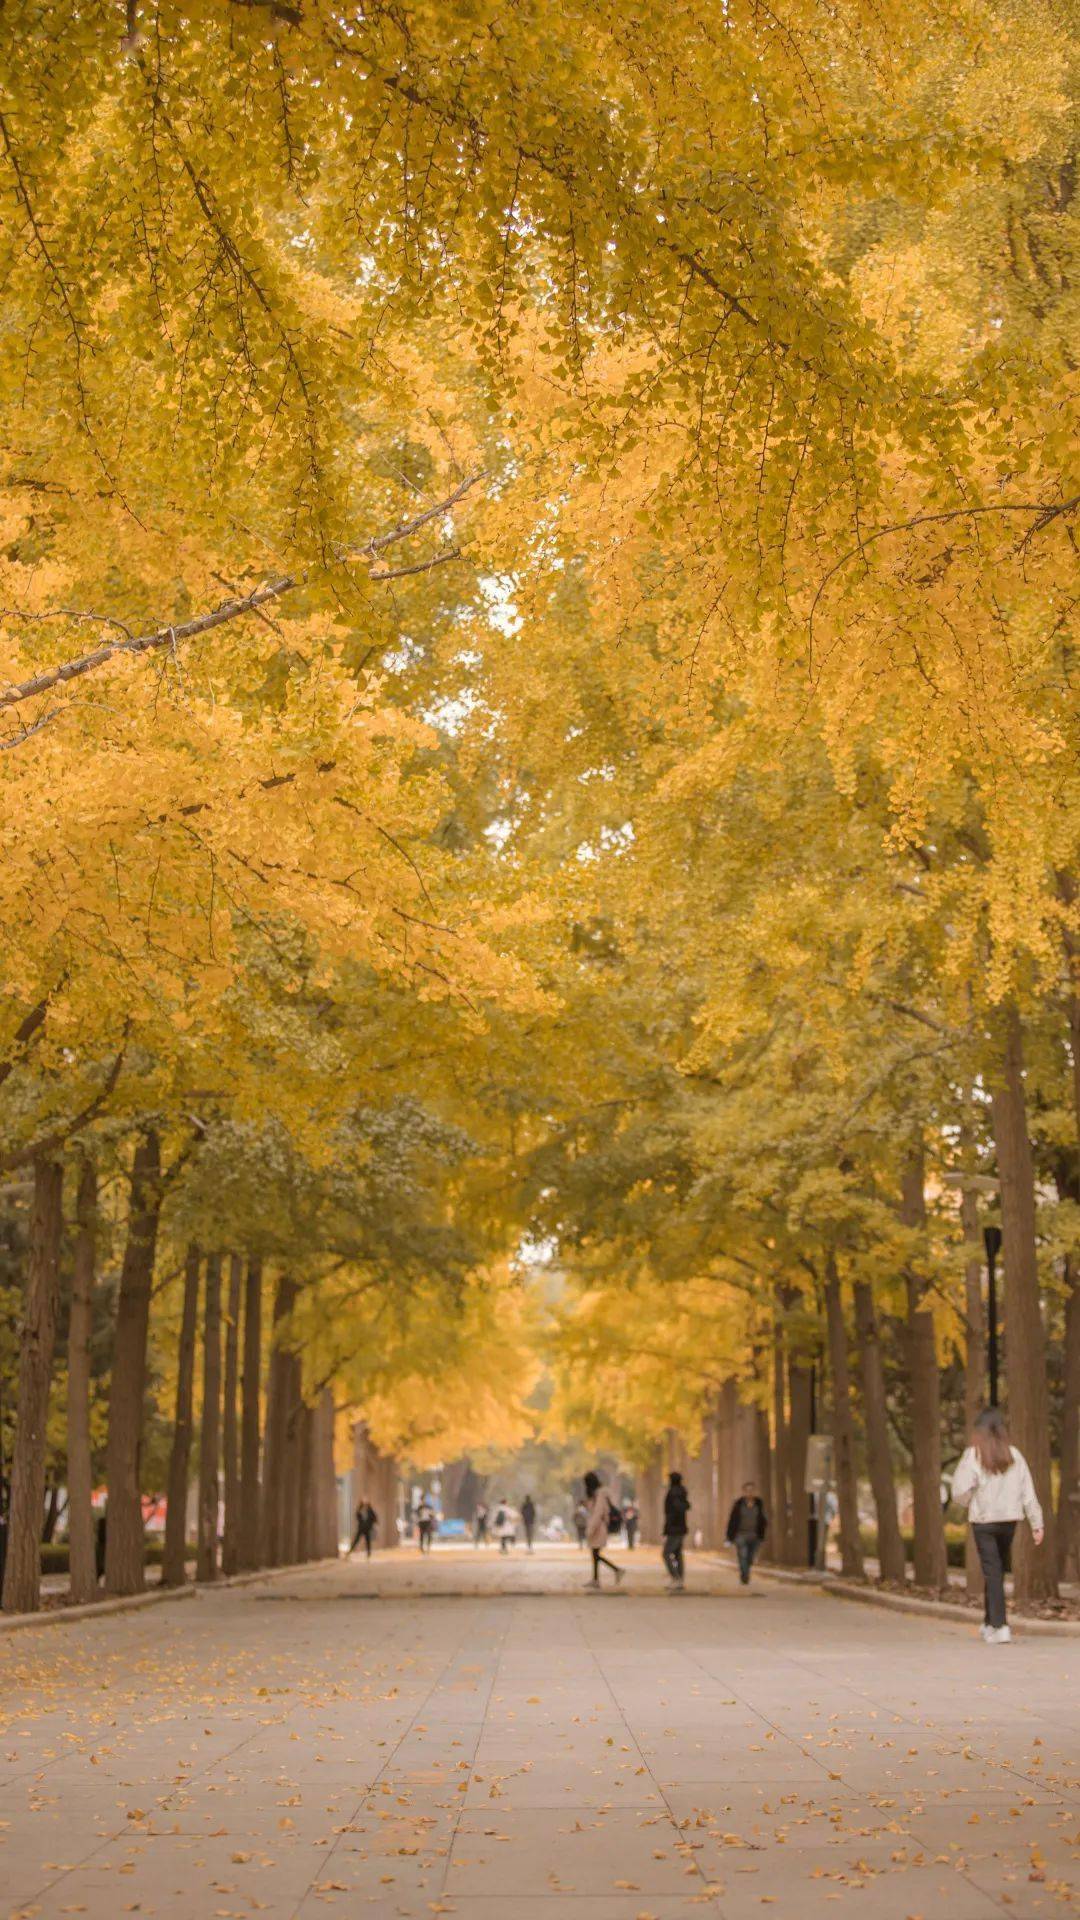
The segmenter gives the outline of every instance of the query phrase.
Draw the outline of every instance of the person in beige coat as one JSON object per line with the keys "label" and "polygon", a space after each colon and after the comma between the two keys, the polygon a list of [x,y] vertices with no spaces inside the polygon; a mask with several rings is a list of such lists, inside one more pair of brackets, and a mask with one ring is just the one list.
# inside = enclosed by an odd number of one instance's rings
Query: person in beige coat
{"label": "person in beige coat", "polygon": [[985,1614],[982,1637],[991,1644],[1011,1641],[1011,1631],[1007,1623],[1004,1583],[1017,1524],[1026,1517],[1036,1546],[1043,1540],[1044,1518],[1026,1459],[1010,1442],[1004,1417],[996,1407],[981,1412],[974,1424],[971,1443],[959,1461],[952,1482],[952,1498],[966,1507],[985,1582]]}
{"label": "person in beige coat", "polygon": [[603,1548],[607,1545],[610,1531],[609,1515],[620,1511],[595,1472],[589,1470],[584,1477],[587,1515],[586,1542],[592,1552],[593,1572],[588,1586],[591,1590],[600,1588],[600,1566],[606,1566],[614,1575],[616,1586],[621,1585],[624,1571],[604,1555]]}

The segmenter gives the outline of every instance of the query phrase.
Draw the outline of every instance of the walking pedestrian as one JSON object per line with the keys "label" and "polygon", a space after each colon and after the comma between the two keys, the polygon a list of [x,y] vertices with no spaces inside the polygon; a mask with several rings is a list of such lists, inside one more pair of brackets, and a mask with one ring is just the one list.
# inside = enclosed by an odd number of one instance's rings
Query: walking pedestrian
{"label": "walking pedestrian", "polygon": [[434,1508],[425,1494],[421,1499],[416,1514],[420,1553],[430,1552],[434,1527]]}
{"label": "walking pedestrian", "polygon": [[526,1496],[521,1509],[521,1515],[527,1548],[527,1552],[531,1554],[533,1550],[533,1539],[536,1517],[536,1508],[530,1492]]}
{"label": "walking pedestrian", "polygon": [[683,1592],[685,1584],[684,1551],[685,1536],[688,1529],[687,1517],[691,1504],[680,1472],[674,1470],[669,1473],[669,1484],[665,1494],[663,1527],[664,1531],[662,1559],[671,1581],[671,1592]]}
{"label": "walking pedestrian", "polygon": [[749,1586],[751,1569],[755,1558],[765,1538],[767,1530],[767,1518],[763,1501],[753,1480],[743,1483],[741,1495],[733,1504],[727,1525],[726,1540],[735,1547],[738,1560],[740,1584]]}
{"label": "walking pedestrian", "polygon": [[495,1533],[499,1543],[500,1554],[508,1554],[516,1538],[517,1513],[507,1500],[501,1499],[495,1517]]}
{"label": "walking pedestrian", "polygon": [[479,1501],[476,1507],[474,1517],[474,1545],[478,1547],[486,1545],[488,1541],[488,1527],[489,1511],[485,1502]]}
{"label": "walking pedestrian", "polygon": [[349,1553],[354,1552],[362,1539],[364,1544],[366,1557],[370,1559],[372,1552],[372,1537],[378,1525],[378,1517],[376,1511],[369,1501],[364,1498],[357,1507],[355,1515],[356,1527]]}
{"label": "walking pedestrian", "polygon": [[628,1550],[634,1549],[639,1522],[639,1510],[635,1502],[629,1498],[623,1503],[622,1514]]}
{"label": "walking pedestrian", "polygon": [[574,1511],[574,1523],[578,1546],[583,1549],[586,1544],[586,1537],[588,1525],[588,1509],[583,1499],[576,1504]]}
{"label": "walking pedestrian", "polygon": [[588,1584],[591,1591],[600,1587],[600,1567],[605,1566],[613,1573],[617,1587],[621,1586],[624,1575],[623,1569],[606,1557],[602,1550],[607,1545],[610,1533],[622,1524],[619,1509],[595,1472],[591,1470],[584,1475],[587,1520],[586,1527],[586,1541],[592,1553],[592,1577]]}
{"label": "walking pedestrian", "polygon": [[988,1643],[1008,1643],[1012,1636],[1006,1619],[1005,1582],[1015,1530],[1022,1517],[1028,1520],[1036,1546],[1042,1543],[1044,1528],[1043,1514],[1025,1457],[1010,1443],[1006,1422],[999,1409],[991,1407],[980,1413],[974,1424],[971,1443],[959,1460],[952,1482],[952,1497],[966,1508],[985,1582],[983,1638]]}

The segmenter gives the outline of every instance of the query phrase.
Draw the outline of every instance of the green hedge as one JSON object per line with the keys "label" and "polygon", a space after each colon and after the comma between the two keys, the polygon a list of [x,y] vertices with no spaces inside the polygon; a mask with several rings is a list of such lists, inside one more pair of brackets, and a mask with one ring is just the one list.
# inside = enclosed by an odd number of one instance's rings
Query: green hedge
{"label": "green hedge", "polygon": [[[965,1544],[967,1528],[962,1524],[946,1523],[945,1530],[948,1565],[952,1568],[963,1569],[965,1565]],[[875,1529],[864,1529],[861,1534],[861,1543],[865,1554],[877,1556],[877,1535]],[[905,1531],[903,1538],[906,1557],[910,1565],[913,1559],[914,1549],[913,1534]]]}
{"label": "green hedge", "polygon": [[[47,1543],[41,1546],[41,1574],[55,1575],[69,1572],[69,1544],[65,1541]],[[144,1564],[148,1566],[161,1564],[163,1554],[163,1540],[153,1539],[147,1543],[144,1555]]]}

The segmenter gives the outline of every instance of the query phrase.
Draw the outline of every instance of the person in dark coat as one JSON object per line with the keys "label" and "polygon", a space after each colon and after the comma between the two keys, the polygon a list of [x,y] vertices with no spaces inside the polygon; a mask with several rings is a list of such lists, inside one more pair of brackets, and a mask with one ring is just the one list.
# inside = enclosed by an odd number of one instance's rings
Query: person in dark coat
{"label": "person in dark coat", "polygon": [[372,1551],[372,1537],[378,1525],[377,1513],[369,1501],[363,1500],[356,1509],[356,1528],[350,1551],[352,1553],[363,1539],[366,1557],[370,1558]]}
{"label": "person in dark coat", "polygon": [[533,1540],[536,1517],[536,1508],[531,1494],[527,1494],[521,1508],[521,1514],[528,1553],[533,1552]]}
{"label": "person in dark coat", "polygon": [[622,1512],[628,1550],[634,1550],[636,1536],[639,1524],[639,1510],[634,1500],[627,1499],[623,1504]]}
{"label": "person in dark coat", "polygon": [[741,1495],[733,1504],[727,1525],[726,1540],[736,1548],[741,1584],[748,1585],[753,1562],[765,1538],[767,1530],[767,1518],[763,1501],[757,1491],[756,1483],[749,1481],[743,1484]]}
{"label": "person in dark coat", "polygon": [[680,1472],[672,1471],[669,1476],[669,1484],[665,1495],[663,1526],[663,1561],[672,1583],[672,1592],[684,1591],[684,1546],[688,1525],[687,1517],[691,1504]]}

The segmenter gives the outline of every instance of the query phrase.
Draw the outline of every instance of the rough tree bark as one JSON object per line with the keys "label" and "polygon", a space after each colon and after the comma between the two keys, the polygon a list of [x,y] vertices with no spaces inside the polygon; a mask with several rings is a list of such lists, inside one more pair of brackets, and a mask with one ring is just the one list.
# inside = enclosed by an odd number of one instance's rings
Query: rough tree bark
{"label": "rough tree bark", "polygon": [[865,1575],[860,1541],[855,1451],[855,1429],[852,1408],[847,1336],[839,1272],[832,1251],[826,1257],[825,1298],[829,1361],[832,1382],[831,1411],[838,1503],[842,1571],[845,1576],[862,1579]]}
{"label": "rough tree bark", "polygon": [[[970,1434],[975,1420],[985,1403],[987,1342],[985,1315],[982,1291],[982,1260],[979,1232],[978,1200],[974,1190],[963,1190],[961,1205],[961,1218],[964,1240],[970,1250],[965,1265],[965,1357],[964,1380],[965,1435]],[[972,1531],[968,1526],[965,1537],[965,1572],[967,1592],[975,1599],[982,1595],[983,1578]]]}
{"label": "rough tree bark", "polygon": [[91,1158],[84,1153],[80,1166],[76,1205],[76,1224],[68,1344],[67,1474],[68,1489],[69,1586],[72,1602],[80,1604],[90,1601],[98,1590],[92,1501],[93,1483],[90,1425],[90,1359],[97,1244],[97,1171]]}
{"label": "rough tree bark", "polygon": [[1071,1258],[1066,1261],[1066,1283],[1062,1433],[1061,1470],[1058,1512],[1058,1568],[1061,1579],[1080,1579],[1080,1266]]}
{"label": "rough tree bark", "polygon": [[788,1371],[789,1392],[788,1459],[788,1477],[791,1521],[790,1564],[804,1567],[809,1561],[809,1534],[810,1500],[805,1484],[808,1443],[811,1427],[812,1394],[811,1369],[804,1363],[790,1356]]}
{"label": "rough tree bark", "polygon": [[283,1498],[286,1433],[289,1398],[289,1354],[283,1343],[286,1324],[297,1296],[297,1284],[286,1274],[278,1277],[274,1301],[268,1373],[262,1484],[262,1507],[261,1528],[263,1565],[275,1566],[283,1563]]}
{"label": "rough tree bark", "polygon": [[140,1480],[140,1468],[149,1314],[158,1228],[163,1195],[159,1135],[150,1127],[137,1139],[132,1166],[127,1236],[121,1272],[114,1342],[106,1455],[107,1509],[105,1584],[110,1595],[141,1592],[144,1585],[144,1535]]}
{"label": "rough tree bark", "polygon": [[239,1546],[239,1564],[246,1569],[256,1569],[260,1563],[260,1422],[262,1263],[256,1257],[249,1255],[245,1277],[242,1385]]}
{"label": "rough tree bark", "polygon": [[36,1158],[33,1164],[33,1191],[26,1298],[20,1329],[20,1350],[15,1434],[11,1474],[8,1538],[3,1590],[4,1611],[33,1612],[40,1606],[40,1550],[46,1467],[46,1427],[59,1302],[63,1175],[61,1163],[49,1158]]}
{"label": "rough tree bark", "polygon": [[905,1553],[898,1515],[895,1483],[889,1440],[886,1393],[879,1324],[871,1287],[863,1280],[854,1285],[855,1320],[859,1350],[868,1469],[877,1517],[878,1552],[880,1579],[902,1585],[906,1579]]}
{"label": "rough tree bark", "polygon": [[302,1371],[299,1356],[290,1353],[285,1356],[284,1438],[282,1463],[280,1556],[283,1564],[298,1564],[300,1557],[300,1511],[303,1486],[302,1463],[303,1429]]}
{"label": "rough tree bark", "polygon": [[222,1549],[222,1569],[227,1576],[236,1573],[239,1563],[240,1480],[237,1424],[238,1412],[239,1330],[244,1262],[238,1254],[232,1254],[229,1263],[229,1285],[226,1311],[223,1416],[224,1517]]}
{"label": "rough tree bark", "polygon": [[789,1505],[788,1466],[789,1440],[786,1413],[785,1390],[785,1358],[783,1329],[778,1310],[774,1324],[773,1341],[773,1374],[772,1525],[773,1556],[780,1565],[791,1565],[792,1557]]}
{"label": "rough tree bark", "polygon": [[1021,1022],[1016,1004],[1010,1001],[1003,1011],[1000,1049],[991,1087],[993,1126],[1001,1193],[1005,1294],[1005,1364],[1010,1432],[1015,1445],[1026,1456],[1044,1513],[1046,1532],[1042,1546],[1035,1548],[1027,1527],[1018,1528],[1015,1556],[1015,1592],[1020,1601],[1056,1596],[1057,1584],[1051,1486],[1048,1392],[1045,1337],[1040,1298],[1036,1229],[1035,1169],[1027,1119]]}
{"label": "rough tree bark", "polygon": [[201,1409],[196,1578],[202,1583],[218,1578],[218,1529],[221,1398],[221,1255],[211,1254],[206,1261],[204,1317],[203,1388]]}
{"label": "rough tree bark", "polygon": [[198,1247],[190,1245],[186,1255],[180,1338],[179,1342],[174,1422],[167,1482],[167,1499],[162,1578],[164,1584],[172,1588],[186,1583],[187,1536],[187,1508],[193,1421],[193,1391],[201,1259]]}
{"label": "rough tree bark", "polygon": [[[912,1434],[912,1470],[914,1525],[914,1574],[916,1585],[942,1592],[948,1585],[948,1568],[941,1494],[942,1472],[940,1382],[933,1313],[927,1302],[924,1281],[912,1264],[905,1275],[907,1300],[907,1338]],[[916,1142],[904,1168],[900,1217],[905,1227],[920,1231],[926,1224],[923,1151],[921,1139]]]}

